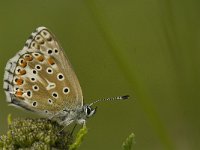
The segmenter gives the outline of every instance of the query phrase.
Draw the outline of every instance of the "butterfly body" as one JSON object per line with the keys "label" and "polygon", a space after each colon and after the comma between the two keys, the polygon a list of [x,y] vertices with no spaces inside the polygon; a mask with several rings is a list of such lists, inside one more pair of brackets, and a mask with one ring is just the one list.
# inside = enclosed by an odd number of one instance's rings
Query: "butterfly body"
{"label": "butterfly body", "polygon": [[[88,118],[93,115],[96,111],[96,107],[95,109],[92,109],[89,105],[85,104],[87,105],[82,105],[84,106],[73,110],[67,110],[67,109],[57,114],[58,115],[57,118],[55,114],[55,119],[59,124],[64,125],[68,125],[72,123],[73,122],[80,124],[85,124],[87,118]],[[53,119],[52,117],[51,119]]]}
{"label": "butterfly body", "polygon": [[[5,69],[4,80],[4,88],[8,102],[15,106],[21,107],[26,109],[46,116],[53,119],[57,120],[59,123],[67,125],[75,121],[79,123],[84,123],[86,118],[91,114],[86,113],[89,106],[83,105],[83,100],[82,91],[78,80],[74,72],[68,59],[65,55],[63,50],[53,34],[45,27],[38,27],[36,31],[32,33],[30,37],[27,41],[23,49],[18,52],[15,56],[8,61]],[[94,113],[95,109],[89,112]]]}

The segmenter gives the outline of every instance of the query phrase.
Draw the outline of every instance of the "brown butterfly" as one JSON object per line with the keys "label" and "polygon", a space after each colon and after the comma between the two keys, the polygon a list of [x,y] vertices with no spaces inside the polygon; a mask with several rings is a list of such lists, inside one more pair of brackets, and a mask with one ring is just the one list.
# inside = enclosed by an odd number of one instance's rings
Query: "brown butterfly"
{"label": "brown butterfly", "polygon": [[78,80],[76,75],[73,70],[72,67],[63,50],[53,34],[45,27],[38,27],[35,32],[33,32],[27,41],[23,49],[18,52],[15,56],[8,61],[5,69],[4,80],[4,88],[8,102],[15,106],[16,106],[41,114],[46,116],[57,121],[57,122],[66,126],[75,121],[77,123],[81,124],[85,124],[86,119],[94,114],[97,108],[90,108],[93,104],[100,101],[115,100],[120,100],[127,99],[129,95],[97,100],[90,104],[83,104],[83,97],[81,88]]}

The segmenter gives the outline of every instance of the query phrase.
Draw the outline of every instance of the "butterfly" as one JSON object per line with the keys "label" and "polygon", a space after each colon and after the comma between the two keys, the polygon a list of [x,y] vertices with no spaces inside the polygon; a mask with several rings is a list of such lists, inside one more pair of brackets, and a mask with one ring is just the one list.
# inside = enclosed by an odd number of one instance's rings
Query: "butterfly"
{"label": "butterfly", "polygon": [[91,117],[96,112],[96,108],[92,108],[91,106],[99,101],[118,100],[128,99],[128,95],[111,98],[101,99],[97,100],[90,104],[83,104],[83,97],[81,87],[78,80],[76,75],[72,68],[72,67],[62,48],[58,42],[53,34],[50,30],[45,27],[38,27],[35,32],[33,32],[26,42],[24,47],[12,58],[7,62],[5,69],[4,79],[4,83],[3,87],[5,91],[7,100],[11,105],[26,109],[45,116],[53,120],[55,120],[59,123],[66,126],[74,122],[81,124],[85,124],[87,118]]}

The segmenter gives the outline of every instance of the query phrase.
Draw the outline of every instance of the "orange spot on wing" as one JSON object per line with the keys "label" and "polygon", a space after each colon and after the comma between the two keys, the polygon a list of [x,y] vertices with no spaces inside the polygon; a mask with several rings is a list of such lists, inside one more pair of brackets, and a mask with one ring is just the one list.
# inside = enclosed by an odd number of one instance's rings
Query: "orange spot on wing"
{"label": "orange spot on wing", "polygon": [[55,63],[53,59],[54,58],[49,57],[51,58],[48,58],[48,62],[50,65],[54,65]]}
{"label": "orange spot on wing", "polygon": [[20,72],[20,75],[22,75],[26,74],[26,70],[20,70],[19,74]]}
{"label": "orange spot on wing", "polygon": [[25,61],[32,61],[33,59],[34,58],[30,55],[27,55],[24,57]]}
{"label": "orange spot on wing", "polygon": [[40,56],[36,58],[37,60],[42,62],[43,60],[44,62],[44,58],[41,54]]}
{"label": "orange spot on wing", "polygon": [[16,79],[17,86],[18,85],[22,85],[24,81],[23,79],[19,78],[20,79]]}
{"label": "orange spot on wing", "polygon": [[20,62],[20,66],[24,68],[25,67],[27,66],[27,62],[24,60],[21,64]]}
{"label": "orange spot on wing", "polygon": [[20,97],[22,98],[23,92],[20,90],[19,90],[15,92],[15,96]]}

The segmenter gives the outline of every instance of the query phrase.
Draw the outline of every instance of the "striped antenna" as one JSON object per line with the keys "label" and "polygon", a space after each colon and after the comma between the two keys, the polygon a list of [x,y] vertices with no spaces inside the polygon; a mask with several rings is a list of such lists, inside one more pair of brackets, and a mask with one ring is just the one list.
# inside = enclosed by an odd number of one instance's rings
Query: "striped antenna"
{"label": "striped antenna", "polygon": [[105,98],[96,100],[89,105],[90,106],[91,106],[96,103],[103,101],[110,101],[121,100],[125,100],[129,98],[131,96],[127,95],[123,95],[125,96],[120,96],[109,98]]}

